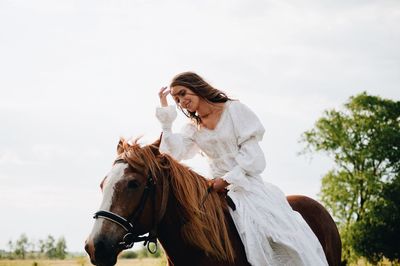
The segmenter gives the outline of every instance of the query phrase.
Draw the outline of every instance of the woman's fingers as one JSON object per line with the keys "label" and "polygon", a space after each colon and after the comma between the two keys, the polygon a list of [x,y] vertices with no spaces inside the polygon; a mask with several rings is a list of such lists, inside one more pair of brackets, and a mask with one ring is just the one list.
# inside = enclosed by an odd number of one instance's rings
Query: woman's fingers
{"label": "woman's fingers", "polygon": [[160,94],[168,88],[166,87],[162,87],[159,92]]}
{"label": "woman's fingers", "polygon": [[164,93],[169,92],[168,87],[164,86],[166,87],[162,87],[159,92],[160,94]]}
{"label": "woman's fingers", "polygon": [[170,89],[169,91],[168,87],[162,87],[159,92],[159,96],[160,98],[165,97],[170,93]]}
{"label": "woman's fingers", "polygon": [[229,185],[226,181],[221,178],[217,178],[215,179],[214,180],[213,185],[213,189],[218,192],[219,192],[223,191],[225,187]]}
{"label": "woman's fingers", "polygon": [[159,95],[161,106],[164,107],[168,106],[167,97],[167,96],[170,92],[171,91],[166,88],[168,87],[162,87],[159,92]]}

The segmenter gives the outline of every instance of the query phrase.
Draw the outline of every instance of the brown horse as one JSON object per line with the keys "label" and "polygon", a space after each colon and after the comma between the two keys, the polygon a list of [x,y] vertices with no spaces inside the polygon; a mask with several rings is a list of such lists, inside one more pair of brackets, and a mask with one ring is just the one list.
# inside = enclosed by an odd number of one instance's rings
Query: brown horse
{"label": "brown horse", "polygon": [[[220,266],[249,265],[246,259],[246,255],[238,233],[229,214],[227,201],[223,195],[213,192],[207,193],[207,180],[166,154],[160,154],[158,147],[159,142],[152,145],[141,147],[136,143],[130,144],[121,138],[117,149],[118,155],[109,174],[102,180],[103,199],[100,209],[95,215],[96,220],[92,231],[86,242],[85,248],[88,253],[93,264],[103,266],[115,265],[117,256],[122,250],[132,247],[135,242],[143,241],[147,244],[159,240],[166,253],[169,265],[216,265]],[[337,228],[332,218],[322,205],[311,199],[303,196],[289,196],[288,200],[293,209],[299,212],[304,218],[318,238],[325,252],[329,265],[340,265],[341,251],[341,242]]]}

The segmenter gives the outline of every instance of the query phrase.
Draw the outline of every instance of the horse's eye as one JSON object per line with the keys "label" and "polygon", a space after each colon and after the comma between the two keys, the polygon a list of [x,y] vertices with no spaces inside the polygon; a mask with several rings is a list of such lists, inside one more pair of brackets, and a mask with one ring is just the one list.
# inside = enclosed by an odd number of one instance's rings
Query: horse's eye
{"label": "horse's eye", "polygon": [[128,188],[133,189],[135,189],[139,187],[139,185],[138,181],[134,180],[130,180],[128,183]]}

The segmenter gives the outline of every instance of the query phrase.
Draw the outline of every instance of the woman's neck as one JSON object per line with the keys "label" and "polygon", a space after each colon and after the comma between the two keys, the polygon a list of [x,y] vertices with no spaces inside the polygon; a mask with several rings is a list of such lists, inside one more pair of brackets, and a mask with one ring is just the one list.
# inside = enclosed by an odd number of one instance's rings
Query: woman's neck
{"label": "woman's neck", "polygon": [[223,105],[223,103],[214,103],[214,104],[206,102],[201,102],[199,105],[198,109],[196,110],[197,114],[200,118],[205,118],[211,115],[216,111],[220,109],[221,105]]}

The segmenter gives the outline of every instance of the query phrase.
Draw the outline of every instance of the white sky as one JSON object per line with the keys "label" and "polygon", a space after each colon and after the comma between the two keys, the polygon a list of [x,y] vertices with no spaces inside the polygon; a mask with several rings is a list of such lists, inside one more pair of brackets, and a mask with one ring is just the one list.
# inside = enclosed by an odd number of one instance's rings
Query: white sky
{"label": "white sky", "polygon": [[[325,109],[340,107],[351,95],[366,91],[370,94],[400,100],[400,1],[286,1],[280,0],[162,1],[158,0],[126,1],[44,1],[0,0],[0,249],[7,248],[8,239],[16,240],[22,232],[32,239],[44,239],[49,233],[56,237],[65,236],[70,251],[82,251],[83,243],[93,224],[92,215],[100,205],[101,195],[98,184],[108,171],[115,156],[115,148],[120,136],[129,137],[144,135],[143,143],[151,142],[159,136],[160,128],[154,114],[158,102],[157,93],[160,87],[167,85],[175,74],[189,70],[197,72],[212,84],[248,105],[258,114],[268,131],[261,145],[266,154],[268,166],[264,174],[265,180],[276,184],[287,194],[302,194],[315,197],[319,190],[321,177],[332,167],[331,161],[322,155],[315,155],[312,160],[304,156],[296,156],[303,146],[298,142],[302,132],[311,128]],[[201,156],[187,163],[202,173],[207,173],[206,163]],[[174,128],[179,129],[186,119],[181,114]]]}

